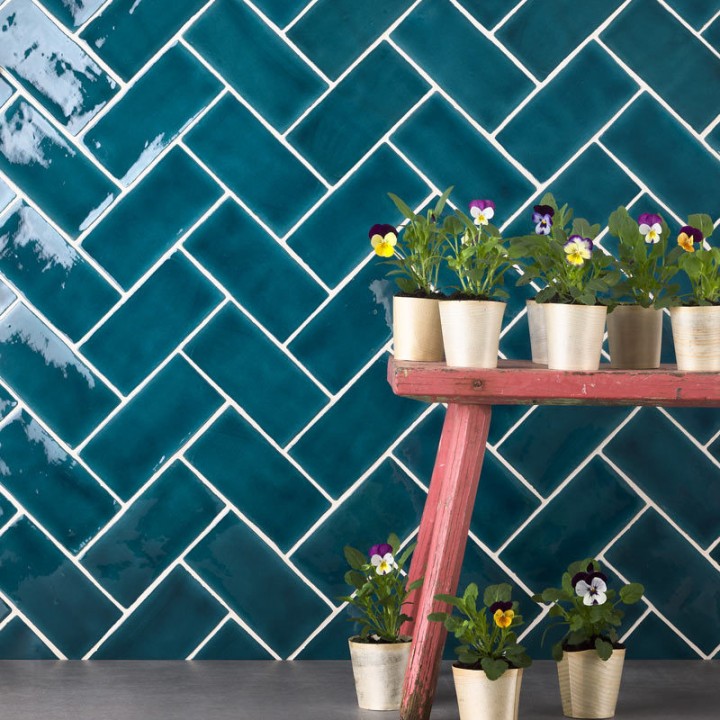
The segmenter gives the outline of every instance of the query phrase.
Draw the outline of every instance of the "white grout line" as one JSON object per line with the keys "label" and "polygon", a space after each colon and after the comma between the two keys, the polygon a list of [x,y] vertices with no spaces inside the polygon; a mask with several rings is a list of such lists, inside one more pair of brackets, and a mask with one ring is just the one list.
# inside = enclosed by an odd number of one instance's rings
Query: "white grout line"
{"label": "white grout line", "polygon": [[[699,31],[692,27],[678,11],[666,2],[666,0],[655,0],[671,15],[692,35],[697,39],[718,58],[720,58],[720,52],[713,47],[701,33],[703,28]],[[716,13],[714,17],[717,17],[718,13]]]}
{"label": "white grout line", "polygon": [[319,1],[320,0],[310,0],[306,6],[294,17],[292,21],[283,28],[283,33],[286,33],[291,30],[293,26],[307,14]]}
{"label": "white grout line", "polygon": [[185,660],[194,660],[199,652],[219,633],[221,629],[233,620],[229,614],[224,617],[221,620],[210,632],[190,653]]}
{"label": "white grout line", "polygon": [[30,628],[33,633],[49,648],[51,652],[55,654],[58,659],[67,659],[64,654],[35,624],[32,620],[30,620],[4,592],[0,591],[0,599],[13,610],[11,617],[17,617]]}
{"label": "white grout line", "polygon": [[709,29],[718,18],[720,18],[720,9],[713,17],[702,26],[698,32],[700,34],[702,34]]}

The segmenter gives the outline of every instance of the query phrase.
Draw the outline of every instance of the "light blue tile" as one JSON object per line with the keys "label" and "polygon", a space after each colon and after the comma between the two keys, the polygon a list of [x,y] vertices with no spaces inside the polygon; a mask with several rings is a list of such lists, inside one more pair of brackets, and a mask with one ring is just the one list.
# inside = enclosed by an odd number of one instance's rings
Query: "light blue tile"
{"label": "light blue tile", "polygon": [[15,293],[4,283],[0,280],[0,313],[9,307],[16,298]]}
{"label": "light blue tile", "polygon": [[66,25],[71,28],[77,28],[88,20],[100,7],[105,0],[42,0],[43,4],[61,20]]}
{"label": "light blue tile", "polygon": [[[16,196],[9,186],[0,177],[0,212],[6,208]],[[1,92],[1,85],[0,87],[0,94]]]}
{"label": "light blue tile", "polygon": [[17,400],[3,388],[0,385],[0,419],[7,417],[17,405]]}
{"label": "light blue tile", "polygon": [[9,84],[0,78],[0,104],[2,104],[8,100],[11,96],[14,90]]}

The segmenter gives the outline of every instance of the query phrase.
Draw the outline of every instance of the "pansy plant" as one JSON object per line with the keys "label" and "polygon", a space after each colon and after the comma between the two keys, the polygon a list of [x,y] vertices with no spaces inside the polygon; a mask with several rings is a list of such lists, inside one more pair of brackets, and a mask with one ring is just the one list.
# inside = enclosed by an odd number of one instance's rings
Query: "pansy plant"
{"label": "pansy plant", "polygon": [[565,625],[567,629],[563,638],[551,648],[553,657],[559,663],[565,650],[583,650],[594,649],[602,660],[609,660],[614,648],[620,647],[617,628],[621,626],[624,613],[618,606],[622,603],[626,605],[637,603],[643,597],[644,587],[637,583],[627,584],[620,588],[619,593],[609,587],[610,581],[597,560],[586,559],[572,564],[563,575],[561,588],[548,588],[533,597],[536,602],[550,604],[549,617],[557,620],[550,628]]}
{"label": "pansy plant", "polygon": [[714,228],[711,217],[705,213],[688,216],[688,224],[682,227],[677,239],[679,254],[677,261],[677,268],[683,271],[689,279],[691,288],[690,294],[676,298],[676,302],[686,305],[697,306],[720,305],[720,248],[707,246],[705,242],[712,234]]}
{"label": "pansy plant", "polygon": [[408,594],[422,585],[422,579],[407,585],[407,579],[403,572],[404,567],[415,547],[414,543],[399,553],[400,539],[392,533],[386,543],[373,545],[366,555],[358,550],[349,546],[344,548],[344,555],[351,569],[345,574],[345,582],[354,589],[352,594],[338,599],[351,605],[360,613],[357,617],[351,617],[350,621],[360,623],[360,634],[356,639],[363,642],[376,643],[390,643],[406,641],[410,638],[400,636],[401,625],[406,621],[411,619],[403,610],[408,603]]}
{"label": "pansy plant", "polygon": [[487,587],[483,595],[482,606],[478,608],[478,585],[470,582],[462,596],[439,594],[434,599],[452,606],[450,612],[434,612],[428,616],[431,621],[442,622],[461,644],[455,649],[460,666],[484,671],[490,680],[496,680],[508,669],[529,667],[532,661],[517,640],[516,629],[524,622],[518,611],[518,603],[511,599],[511,586],[506,583]]}

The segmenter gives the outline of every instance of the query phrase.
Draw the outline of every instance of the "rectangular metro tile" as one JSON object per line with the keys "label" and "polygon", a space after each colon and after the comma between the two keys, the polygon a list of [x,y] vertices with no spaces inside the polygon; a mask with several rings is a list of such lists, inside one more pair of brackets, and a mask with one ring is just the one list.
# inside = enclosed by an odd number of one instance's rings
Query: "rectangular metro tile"
{"label": "rectangular metro tile", "polygon": [[86,22],[103,4],[104,0],[42,0],[42,3],[62,22],[70,28],[77,28]]}
{"label": "rectangular metro tile", "polygon": [[[634,0],[603,33],[602,38],[611,49],[670,104],[692,126],[699,132],[715,119],[717,112],[715,99],[720,91],[720,59],[672,15],[654,0]],[[647,43],[647,31],[651,27],[652,42]]]}
{"label": "rectangular metro tile", "polygon": [[705,24],[711,20],[720,10],[720,0],[666,0],[668,5],[674,8],[683,19],[696,29],[700,29]]}
{"label": "rectangular metro tile", "polygon": [[76,235],[87,227],[103,209],[109,205],[117,193],[117,188],[85,157],[67,142],[38,112],[23,100],[19,98],[0,117],[0,171],[4,172],[46,211],[61,228],[71,235]]}
{"label": "rectangular metro tile", "polygon": [[109,389],[73,352],[67,345],[23,305],[19,305],[5,315],[0,325],[0,376],[18,395],[70,445],[79,444],[117,404],[119,400]]}
{"label": "rectangular metro tile", "polygon": [[90,549],[83,557],[82,564],[114,598],[124,606],[130,606],[165,569],[177,559],[214,518],[223,507],[219,499],[181,462],[176,461],[130,505],[125,513]]}
{"label": "rectangular metro tile", "polygon": [[2,212],[12,201],[16,196],[14,192],[0,177],[0,212]]}
{"label": "rectangular metro tile", "polygon": [[27,518],[22,518],[8,529],[0,538],[0,558],[3,568],[0,578],[0,588],[50,641],[70,659],[80,659],[95,645],[120,616],[120,611],[48,539]]}
{"label": "rectangular metro tile", "polygon": [[186,348],[187,354],[270,435],[281,445],[286,443],[327,403],[327,398],[287,355],[279,349],[248,319],[231,304],[220,311]]}
{"label": "rectangular metro tile", "polygon": [[[331,505],[301,473],[233,409],[228,409],[185,453],[185,457],[196,468],[255,525],[256,525],[286,552]],[[282,504],[277,503],[277,498],[283,498]]]}
{"label": "rectangular metro tile", "polygon": [[17,401],[0,385],[0,420],[11,413],[17,405]]}
{"label": "rectangular metro tile", "polygon": [[119,299],[119,294],[83,256],[58,233],[32,208],[23,203],[0,225],[0,269],[53,324],[72,339],[77,340],[90,330],[95,324]]}
{"label": "rectangular metro tile", "polygon": [[518,4],[517,0],[458,0],[459,4],[487,29],[490,30],[502,20]]}
{"label": "rectangular metro tile", "polygon": [[83,450],[82,455],[86,462],[124,499],[131,497],[156,470],[184,444],[222,403],[222,399],[195,371],[183,358],[176,357],[153,378],[90,442]]}
{"label": "rectangular metro tile", "polygon": [[38,522],[71,552],[76,553],[110,521],[120,508],[104,488],[33,419],[23,411],[0,430],[0,454],[2,458],[0,473],[3,485]]}
{"label": "rectangular metro tile", "polygon": [[386,43],[382,43],[342,80],[322,102],[312,110],[288,136],[291,143],[331,182],[337,181],[417,102],[430,89],[425,80]]}
{"label": "rectangular metro tile", "polygon": [[[0,525],[4,525],[16,514],[17,510],[13,504],[3,495],[0,495]],[[9,609],[5,603],[0,600],[0,621],[6,617],[9,613]],[[9,473],[9,468],[4,460],[0,460],[0,477],[5,477],[6,470]],[[0,390],[0,412],[2,408],[3,398],[1,387]]]}
{"label": "rectangular metro tile", "polygon": [[85,136],[84,141],[87,147],[109,171],[125,185],[131,183],[190,122],[202,112],[205,107],[222,89],[220,82],[185,48],[176,44],[171,47],[122,97]]}
{"label": "rectangular metro tile", "polygon": [[[717,18],[702,34],[703,38],[716,50],[720,52],[720,18]],[[0,98],[2,95],[2,91],[0,88]]]}
{"label": "rectangular metro tile", "polygon": [[282,28],[290,23],[301,11],[307,4],[306,0],[255,0],[254,5],[271,21]]}
{"label": "rectangular metro tile", "polygon": [[498,126],[506,116],[536,85],[489,39],[484,35],[448,0],[431,0],[418,5],[393,33],[392,37],[450,96],[485,128],[491,130]]}
{"label": "rectangular metro tile", "polygon": [[0,281],[0,313],[4,312],[15,300],[17,296],[15,294],[4,282]]}
{"label": "rectangular metro tile", "polygon": [[12,86],[10,85],[0,77],[0,104],[4,103],[11,97],[14,90]]}
{"label": "rectangular metro tile", "polygon": [[[175,253],[166,260],[82,346],[83,354],[122,392],[127,394],[145,378],[166,356],[172,352],[223,299],[222,295],[183,254]],[[157,312],[160,307],[165,307],[164,312]]]}
{"label": "rectangular metro tile", "polygon": [[217,69],[233,88],[263,117],[278,130],[285,130],[328,87],[316,71],[257,15],[250,7],[240,0],[218,0],[194,24],[184,36],[202,56]]}
{"label": "rectangular metro tile", "polygon": [[0,632],[0,657],[7,660],[53,660],[57,657],[19,617],[14,617]]}
{"label": "rectangular metro tile", "polygon": [[47,16],[28,0],[13,0],[0,11],[0,64],[15,75],[29,92],[47,107],[50,112],[75,135],[104,107],[118,90],[117,85],[82,48],[61,31]]}
{"label": "rectangular metro tile", "polygon": [[198,660],[271,660],[272,656],[235,621],[229,620],[202,648],[194,658]]}
{"label": "rectangular metro tile", "polygon": [[591,42],[519,112],[498,135],[499,142],[539,180],[548,178],[603,126],[632,96],[638,87],[596,42]]}
{"label": "rectangular metro tile", "polygon": [[666,624],[656,614],[650,613],[631,634],[628,645],[632,647],[632,657],[639,660],[648,659],[678,659],[697,660],[699,657],[696,651],[688,645],[684,639],[677,635],[675,631]]}
{"label": "rectangular metro tile", "polygon": [[83,247],[107,269],[123,287],[129,288],[186,232],[196,223],[222,194],[221,188],[180,148],[176,147],[122,200],[84,240]]}
{"label": "rectangular metro tile", "polygon": [[218,103],[186,137],[187,146],[266,223],[279,235],[285,234],[324,193],[323,186],[304,165],[255,118],[252,113],[229,94]]}
{"label": "rectangular metro tile", "polygon": [[[185,241],[184,246],[233,296],[245,308],[265,327],[280,340],[285,340],[328,295],[293,257],[232,199],[228,199]],[[268,303],[268,298],[293,297],[293,302]],[[239,267],[243,268],[242,274],[236,271]]]}
{"label": "rectangular metro tile", "polygon": [[163,0],[142,0],[141,4],[134,0],[114,0],[79,34],[93,50],[126,81],[138,72],[165,43],[197,12],[206,4],[206,0],[174,0],[170,3]]}

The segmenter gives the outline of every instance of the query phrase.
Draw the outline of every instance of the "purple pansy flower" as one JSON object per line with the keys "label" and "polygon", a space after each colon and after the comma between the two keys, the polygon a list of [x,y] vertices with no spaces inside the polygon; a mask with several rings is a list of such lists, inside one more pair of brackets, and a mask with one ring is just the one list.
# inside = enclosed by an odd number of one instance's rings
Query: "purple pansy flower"
{"label": "purple pansy flower", "polygon": [[702,243],[704,239],[702,232],[698,229],[691,226],[683,226],[680,231],[680,233],[684,233],[690,237],[692,237],[693,243]]}
{"label": "purple pansy flower", "polygon": [[638,217],[639,231],[644,237],[645,242],[649,244],[654,244],[660,241],[662,230],[662,217],[656,214],[644,213]]}
{"label": "purple pansy flower", "polygon": [[513,603],[511,602],[505,602],[499,601],[492,604],[489,609],[491,614],[494,615],[499,609],[503,612],[507,611],[512,609]]}
{"label": "purple pansy flower", "polygon": [[392,553],[392,546],[387,543],[383,543],[374,545],[369,549],[368,554],[370,558],[376,555],[384,556],[388,553]]}
{"label": "purple pansy flower", "polygon": [[494,216],[495,204],[492,200],[472,200],[469,205],[470,214],[475,224],[479,226],[487,225]]}
{"label": "purple pansy flower", "polygon": [[535,205],[533,209],[532,221],[535,225],[535,232],[539,235],[549,235],[552,228],[552,219],[554,215],[554,210],[551,206],[545,205]]}
{"label": "purple pansy flower", "polygon": [[594,570],[594,566],[591,562],[587,567],[586,572],[580,572],[573,576],[571,582],[578,596],[583,598],[583,605],[601,605],[605,603],[607,599],[606,595],[608,578],[604,573]]}

